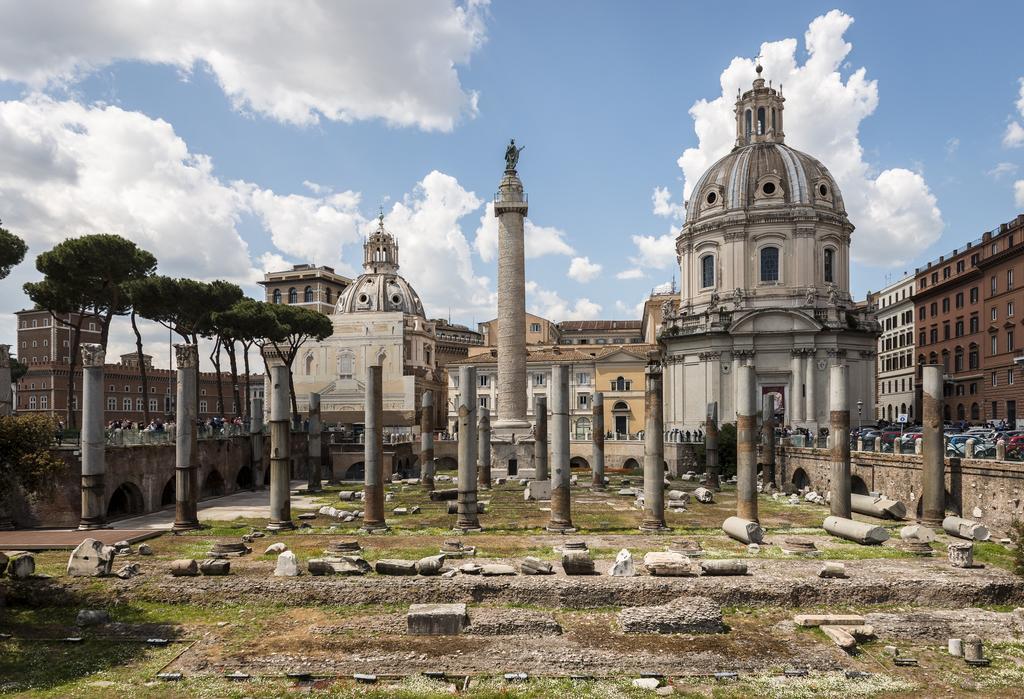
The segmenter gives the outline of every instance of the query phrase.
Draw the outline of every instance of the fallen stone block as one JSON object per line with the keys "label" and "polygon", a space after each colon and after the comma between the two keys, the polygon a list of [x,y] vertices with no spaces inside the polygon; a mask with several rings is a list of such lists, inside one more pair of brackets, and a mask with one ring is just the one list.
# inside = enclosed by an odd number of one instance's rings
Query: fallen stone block
{"label": "fallen stone block", "polygon": [[374,568],[377,573],[383,575],[404,575],[409,576],[417,574],[417,563],[414,561],[395,559],[381,559],[376,562]]}
{"label": "fallen stone block", "polygon": [[459,573],[474,575],[479,574],[482,570],[482,565],[475,563],[468,563],[461,565],[458,569]]}
{"label": "fallen stone block", "polygon": [[659,680],[655,678],[637,678],[632,681],[632,686],[641,689],[654,690],[658,688],[659,684]]}
{"label": "fallen stone block", "polygon": [[401,516],[401,515],[405,515],[409,514],[409,508],[403,507],[397,507],[393,509],[393,514]]}
{"label": "fallen stone block", "polygon": [[431,501],[442,501],[457,500],[458,494],[458,489],[445,489],[441,490],[432,490],[429,495]]}
{"label": "fallen stone block", "polygon": [[561,563],[566,575],[591,575],[595,574],[594,562],[591,558],[588,550],[568,550],[570,551],[563,551]]}
{"label": "fallen stone block", "polygon": [[265,555],[274,554],[279,554],[284,552],[288,550],[288,546],[281,542],[277,542],[267,547],[264,553]]}
{"label": "fallen stone block", "polygon": [[294,552],[286,551],[281,553],[278,557],[274,573],[274,576],[285,577],[291,577],[298,576],[300,572],[298,560]]}
{"label": "fallen stone block", "polygon": [[550,481],[546,480],[535,480],[528,482],[524,490],[524,501],[541,500],[550,500],[551,496],[551,488]]}
{"label": "fallen stone block", "polygon": [[901,520],[906,518],[906,505],[900,501],[878,496],[851,494],[851,508],[853,512],[879,518],[885,518]]}
{"label": "fallen stone block", "polygon": [[172,562],[170,566],[170,574],[175,577],[192,576],[199,576],[199,571],[197,561],[193,559],[180,559]]}
{"label": "fallen stone block", "polygon": [[117,578],[124,580],[129,579],[141,573],[141,569],[139,563],[132,563],[122,566],[115,574]]}
{"label": "fallen stone block", "polygon": [[676,577],[691,576],[695,574],[688,557],[677,552],[668,551],[664,552],[650,552],[645,555],[643,560],[644,566],[650,575],[662,577]]}
{"label": "fallen stone block", "polygon": [[[457,501],[449,501],[447,509],[449,514],[458,514],[458,505]],[[477,502],[477,514],[484,514],[486,510],[486,502]]]}
{"label": "fallen stone block", "polygon": [[90,626],[106,624],[110,623],[111,619],[109,613],[105,610],[83,609],[76,614],[76,626]]}
{"label": "fallen stone block", "polygon": [[520,572],[525,575],[549,575],[554,573],[553,567],[551,563],[532,557],[525,557],[520,565]]}
{"label": "fallen stone block", "polygon": [[200,573],[205,576],[224,576],[230,574],[230,561],[225,559],[206,559],[198,563]]}
{"label": "fallen stone block", "polygon": [[115,549],[93,538],[85,538],[72,552],[67,563],[67,575],[74,577],[96,577],[105,576],[111,573],[115,555]]}
{"label": "fallen stone block", "polygon": [[354,491],[340,491],[338,494],[339,499],[343,501],[353,501],[355,496]]}
{"label": "fallen stone block", "polygon": [[747,565],[744,561],[729,559],[724,560],[706,560],[701,562],[700,566],[704,575],[713,576],[735,576],[747,574]]}
{"label": "fallen stone block", "polygon": [[846,578],[847,576],[845,566],[843,563],[837,562],[826,562],[818,572],[818,577],[823,578]]}
{"label": "fallen stone block", "polygon": [[483,576],[513,576],[517,574],[517,571],[512,566],[504,564],[485,564],[481,566],[480,574]]}
{"label": "fallen stone block", "polygon": [[680,490],[669,490],[666,495],[666,498],[670,501],[675,501],[682,502],[684,505],[689,503],[690,494]]}
{"label": "fallen stone block", "polygon": [[148,544],[142,544],[139,545],[137,550],[139,555],[146,556],[152,555],[153,551],[152,547]]}
{"label": "fallen stone block", "polygon": [[905,541],[911,540],[926,543],[934,542],[936,537],[934,530],[924,525],[918,524],[911,524],[901,528],[900,533],[901,539]]}
{"label": "fallen stone block", "polygon": [[704,487],[698,487],[693,492],[694,498],[699,502],[705,504],[709,504],[714,502],[714,494],[712,490]]}
{"label": "fallen stone block", "polygon": [[725,631],[721,607],[711,599],[698,596],[684,596],[659,606],[631,607],[622,609],[617,616],[618,622],[624,633],[692,634],[705,633],[719,633]]}
{"label": "fallen stone block", "polygon": [[794,616],[793,620],[796,625],[803,627],[832,626],[860,626],[864,625],[866,621],[864,617],[860,615],[846,614],[801,614]]}
{"label": "fallen stone block", "polygon": [[852,651],[856,648],[857,642],[853,635],[844,628],[839,626],[832,626],[824,625],[819,627],[823,633],[840,648],[848,652]]}
{"label": "fallen stone block", "polygon": [[468,618],[465,604],[461,603],[451,604],[411,604],[407,614],[407,633],[411,635],[426,635],[430,636],[451,635],[459,635],[468,622]]}
{"label": "fallen stone block", "polygon": [[824,521],[822,526],[829,534],[864,545],[875,545],[880,544],[889,539],[889,533],[885,528],[836,516],[829,516]]}
{"label": "fallen stone block", "polygon": [[613,564],[608,571],[608,575],[614,577],[631,577],[637,575],[631,553],[626,548],[619,551]]}
{"label": "fallen stone block", "polygon": [[430,556],[419,559],[416,564],[417,572],[421,575],[427,576],[440,574],[442,568],[446,557],[442,554]]}
{"label": "fallen stone block", "polygon": [[942,526],[944,531],[949,535],[965,539],[979,541],[986,541],[990,538],[990,534],[987,528],[980,523],[955,516],[947,516],[943,521]]}
{"label": "fallen stone block", "polygon": [[371,571],[370,564],[360,557],[352,556],[339,556],[337,557],[327,557],[311,559],[307,562],[307,567],[311,575],[319,576],[328,575],[362,575]]}
{"label": "fallen stone block", "polygon": [[550,612],[521,609],[498,609],[482,607],[474,609],[469,625],[463,629],[463,634],[482,636],[555,636],[562,634],[562,627],[555,621]]}
{"label": "fallen stone block", "polygon": [[947,559],[951,566],[959,568],[974,568],[973,555],[974,542],[970,541],[968,542],[951,542],[948,547],[947,554]]}
{"label": "fallen stone block", "polygon": [[726,519],[722,526],[724,532],[732,538],[745,544],[756,543],[760,544],[763,540],[763,531],[758,523],[734,516]]}

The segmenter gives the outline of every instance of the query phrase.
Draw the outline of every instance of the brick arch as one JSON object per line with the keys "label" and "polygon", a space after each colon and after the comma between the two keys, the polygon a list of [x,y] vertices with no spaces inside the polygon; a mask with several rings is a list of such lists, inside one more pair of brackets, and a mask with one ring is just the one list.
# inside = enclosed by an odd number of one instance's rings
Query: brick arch
{"label": "brick arch", "polygon": [[145,501],[141,490],[138,485],[131,481],[124,481],[113,492],[107,504],[107,519],[116,519],[145,513]]}
{"label": "brick arch", "polygon": [[802,468],[796,468],[793,473],[791,480],[792,483],[798,490],[806,487],[810,487],[811,483],[810,479],[806,471]]}

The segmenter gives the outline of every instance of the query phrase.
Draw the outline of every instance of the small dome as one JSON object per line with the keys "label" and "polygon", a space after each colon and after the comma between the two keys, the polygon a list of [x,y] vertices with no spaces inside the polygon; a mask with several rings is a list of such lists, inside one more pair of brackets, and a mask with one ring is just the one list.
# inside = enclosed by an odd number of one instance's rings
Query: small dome
{"label": "small dome", "polygon": [[734,210],[754,207],[767,208],[777,205],[801,205],[823,208],[842,216],[846,214],[842,197],[833,177],[820,161],[783,143],[768,141],[738,147],[710,167],[698,181],[687,204],[686,220],[689,224]]}
{"label": "small dome", "polygon": [[392,312],[399,311],[412,315],[425,316],[420,297],[404,278],[396,273],[366,273],[361,275],[340,294],[334,313],[379,312]]}

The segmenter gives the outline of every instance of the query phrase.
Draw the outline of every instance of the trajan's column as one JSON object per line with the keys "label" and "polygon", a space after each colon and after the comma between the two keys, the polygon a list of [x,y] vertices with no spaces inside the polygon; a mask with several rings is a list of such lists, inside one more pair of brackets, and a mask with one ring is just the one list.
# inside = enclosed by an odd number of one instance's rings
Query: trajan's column
{"label": "trajan's column", "polygon": [[494,437],[506,441],[513,435],[527,436],[531,425],[526,418],[527,411],[525,313],[524,222],[528,209],[527,197],[516,172],[521,147],[517,147],[513,138],[505,151],[506,168],[494,201],[494,211],[498,221],[498,355],[497,418],[493,424]]}

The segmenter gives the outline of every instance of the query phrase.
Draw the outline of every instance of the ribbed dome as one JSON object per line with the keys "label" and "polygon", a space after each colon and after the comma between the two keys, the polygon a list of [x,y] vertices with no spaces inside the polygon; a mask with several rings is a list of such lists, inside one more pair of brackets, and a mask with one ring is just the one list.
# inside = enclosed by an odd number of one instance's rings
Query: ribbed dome
{"label": "ribbed dome", "polygon": [[370,272],[359,276],[352,285],[346,288],[339,297],[334,313],[379,312],[399,311],[413,315],[424,316],[424,310],[419,296],[405,279],[396,273]]}
{"label": "ribbed dome", "polygon": [[796,204],[819,207],[845,216],[844,202],[834,179],[821,162],[782,143],[769,141],[740,146],[712,165],[698,181],[687,204],[686,220],[689,224],[738,209],[757,208]]}

